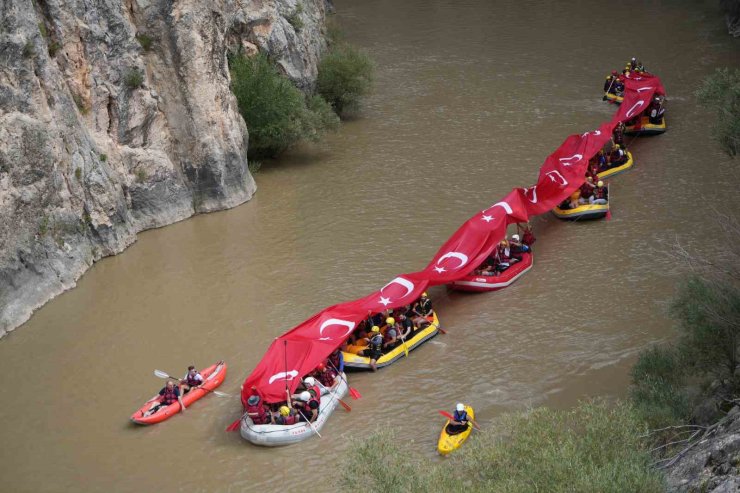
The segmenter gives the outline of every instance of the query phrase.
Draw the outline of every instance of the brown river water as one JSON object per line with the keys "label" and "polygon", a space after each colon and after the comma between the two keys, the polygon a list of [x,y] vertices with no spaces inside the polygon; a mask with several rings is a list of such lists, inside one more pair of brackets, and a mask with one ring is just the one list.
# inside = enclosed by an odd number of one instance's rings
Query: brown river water
{"label": "brown river water", "polygon": [[[710,136],[711,114],[697,106],[693,93],[704,76],[718,66],[740,66],[739,41],[727,36],[715,2],[624,1],[617,16],[608,15],[613,2],[548,2],[337,0],[337,19],[351,41],[369,51],[377,64],[377,81],[361,115],[317,145],[299,147],[275,163],[267,163],[257,175],[258,194],[245,205],[142,234],[138,242],[121,255],[100,261],[73,289],[44,306],[30,321],[0,342],[0,373],[5,384],[0,409],[2,491],[247,491],[304,484],[302,478],[336,474],[338,462],[354,444],[378,427],[392,427],[406,444],[436,461],[435,443],[444,420],[436,413],[460,400],[471,403],[483,427],[501,413],[537,405],[567,408],[590,396],[624,397],[631,367],[640,349],[674,334],[666,307],[685,268],[668,255],[678,240],[710,256],[716,251],[710,208],[738,212],[737,175]],[[230,366],[222,391],[235,395],[273,338],[327,305],[363,296],[398,274],[422,268],[446,238],[466,219],[516,187],[534,184],[542,160],[570,134],[594,129],[615,110],[601,101],[603,76],[633,55],[662,77],[669,96],[667,134],[630,142],[637,166],[612,180],[612,221],[569,224],[547,215],[535,219],[535,268],[506,291],[477,295],[450,292],[439,286],[430,292],[447,335],[440,335],[398,363],[375,374],[352,374],[350,383],[363,394],[348,413],[338,408],[321,435],[283,449],[257,448],[223,429],[241,413],[239,399],[209,396],[168,422],[147,428],[132,426],[127,417],[164,384],[151,373],[156,368],[180,375],[190,362],[202,367],[224,358]],[[605,32],[624,36],[607,44]]]}

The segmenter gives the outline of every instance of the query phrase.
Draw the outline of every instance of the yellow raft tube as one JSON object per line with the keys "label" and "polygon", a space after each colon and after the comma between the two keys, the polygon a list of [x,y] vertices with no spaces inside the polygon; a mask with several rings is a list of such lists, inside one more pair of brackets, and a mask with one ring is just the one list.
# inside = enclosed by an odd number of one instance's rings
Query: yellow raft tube
{"label": "yellow raft tube", "polygon": [[597,175],[600,179],[604,179],[610,177],[627,170],[631,168],[634,164],[633,157],[631,152],[627,151],[628,160],[624,163],[620,165],[610,168],[599,173]]}
{"label": "yellow raft tube", "polygon": [[[438,334],[439,330],[439,322],[436,312],[433,312],[433,317],[429,326],[420,330],[417,330],[413,337],[405,342],[406,348],[411,351]],[[370,362],[370,358],[349,352],[343,350],[344,364],[346,369],[360,369],[371,370]],[[389,365],[401,358],[405,357],[406,352],[402,343],[380,357],[376,362],[377,368],[381,368]]]}
{"label": "yellow raft tube", "polygon": [[573,209],[568,209],[566,210],[556,207],[551,211],[557,218],[568,220],[577,220],[600,219],[605,217],[609,210],[609,204],[599,205],[601,204],[585,204]]}
{"label": "yellow raft tube", "polygon": [[616,104],[620,104],[622,103],[624,98],[623,95],[620,96],[613,93],[607,92],[605,95],[606,100],[612,103]]}
{"label": "yellow raft tube", "polygon": [[[470,434],[473,427],[470,421],[468,423],[468,429],[460,433],[452,435],[447,433],[447,426],[451,423],[448,419],[442,430],[438,442],[438,452],[442,455],[446,455],[460,447]],[[474,420],[475,419],[473,407],[466,405],[465,410],[470,419]]]}
{"label": "yellow raft tube", "polygon": [[666,130],[666,119],[663,117],[660,124],[654,124],[649,122],[649,117],[643,115],[638,123],[626,126],[624,132],[627,135],[656,135],[664,133]]}

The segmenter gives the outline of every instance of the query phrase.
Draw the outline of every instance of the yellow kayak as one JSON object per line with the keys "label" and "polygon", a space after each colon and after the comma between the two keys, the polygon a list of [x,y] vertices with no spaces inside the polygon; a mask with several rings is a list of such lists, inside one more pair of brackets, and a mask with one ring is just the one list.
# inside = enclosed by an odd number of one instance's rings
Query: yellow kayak
{"label": "yellow kayak", "polygon": [[[452,435],[447,433],[447,427],[450,423],[449,418],[441,432],[438,442],[438,452],[442,455],[446,455],[460,447],[468,437],[472,430],[472,423],[468,421],[468,429],[460,433]],[[464,407],[470,419],[475,419],[473,408],[467,405]]]}
{"label": "yellow kayak", "polygon": [[601,179],[607,178],[629,169],[634,165],[633,157],[631,152],[627,151],[628,160],[624,163],[607,169],[601,172],[599,172],[597,176]]}

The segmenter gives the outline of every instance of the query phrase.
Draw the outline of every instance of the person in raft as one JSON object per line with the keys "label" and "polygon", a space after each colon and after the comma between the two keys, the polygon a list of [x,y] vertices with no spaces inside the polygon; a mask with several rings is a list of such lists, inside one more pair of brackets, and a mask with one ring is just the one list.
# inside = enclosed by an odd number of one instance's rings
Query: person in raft
{"label": "person in raft", "polygon": [[608,190],[605,186],[603,181],[600,180],[595,187],[592,195],[589,200],[590,204],[606,205],[608,202]]}
{"label": "person in raft", "polygon": [[381,357],[383,346],[383,336],[380,332],[380,328],[376,325],[371,328],[370,339],[369,337],[368,347],[365,351],[365,355],[371,359],[369,363],[373,371],[377,370],[376,362]]}
{"label": "person in raft", "polygon": [[180,391],[178,386],[176,386],[173,380],[168,380],[163,388],[159,392],[159,396],[155,398],[158,402],[158,404],[149,410],[146,414],[146,416],[153,414],[159,411],[159,408],[166,407],[179,401],[181,406],[181,412],[185,411],[186,407],[182,400]]}
{"label": "person in raft", "polygon": [[399,331],[396,321],[393,317],[388,317],[386,320],[385,330],[380,332],[384,332],[383,350],[390,350],[394,348],[398,341],[398,337]]}
{"label": "person in raft", "polygon": [[453,418],[447,426],[446,430],[448,434],[452,435],[461,433],[467,430],[470,425],[469,421],[465,407],[463,403],[458,403],[455,410],[453,414]]}
{"label": "person in raft", "polygon": [[329,356],[328,361],[329,364],[335,372],[342,373],[344,370],[344,358],[341,349],[338,348]]}
{"label": "person in raft", "polygon": [[433,309],[431,300],[428,297],[427,293],[423,292],[417,302],[412,309],[415,316],[413,321],[417,328],[422,328],[428,326],[430,323],[426,317],[432,316]]}
{"label": "person in raft", "polygon": [[273,420],[269,412],[265,407],[263,399],[259,393],[252,393],[247,400],[246,414],[250,417],[255,425],[269,424]]}
{"label": "person in raft", "polygon": [[273,423],[280,425],[293,425],[299,421],[299,416],[296,410],[290,408],[286,405],[281,405],[277,413],[273,417]]}
{"label": "person in raft", "polygon": [[196,388],[203,384],[204,379],[200,373],[196,369],[194,365],[190,365],[187,372],[184,377],[180,381],[180,391],[182,395],[187,394],[191,389]]}
{"label": "person in raft", "polygon": [[297,395],[297,399],[293,401],[293,405],[296,410],[297,416],[296,414],[297,421],[313,422],[317,419],[319,411],[320,403],[319,399],[311,394],[308,390],[306,390]]}
{"label": "person in raft", "polygon": [[522,254],[525,253],[530,252],[530,246],[523,243],[520,239],[519,234],[513,234],[509,242],[509,246],[512,257],[517,259],[518,262],[523,260]]}
{"label": "person in raft", "polygon": [[318,364],[317,368],[316,377],[321,384],[322,385],[327,388],[330,388],[334,385],[337,374],[332,368],[327,367],[327,365],[323,362]]}

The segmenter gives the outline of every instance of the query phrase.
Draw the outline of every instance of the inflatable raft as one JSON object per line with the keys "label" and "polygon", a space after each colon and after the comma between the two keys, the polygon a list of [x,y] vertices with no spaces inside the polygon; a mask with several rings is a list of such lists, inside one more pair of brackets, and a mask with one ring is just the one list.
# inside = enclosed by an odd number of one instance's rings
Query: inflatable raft
{"label": "inflatable raft", "polygon": [[[450,423],[449,418],[441,432],[438,442],[438,452],[442,455],[446,455],[457,449],[463,444],[470,434],[472,430],[472,423],[468,422],[468,429],[459,433],[451,435],[447,433],[447,427]],[[465,410],[470,419],[475,419],[473,407],[466,405]]]}
{"label": "inflatable raft", "polygon": [[[241,420],[240,431],[242,438],[256,445],[265,446],[280,446],[293,444],[315,435],[314,429],[304,421],[291,425],[284,425],[270,424],[256,425],[248,415]],[[337,377],[330,393],[327,389],[322,389],[318,417],[313,423],[316,430],[320,431],[332,413],[339,404],[338,398],[342,398],[348,393],[348,385],[344,373],[341,377]]]}
{"label": "inflatable raft", "polygon": [[622,103],[624,98],[622,94],[622,96],[617,95],[613,93],[606,93],[605,96],[607,101],[618,105]]}
{"label": "inflatable raft", "polygon": [[560,209],[559,207],[555,207],[552,212],[557,218],[568,220],[579,220],[600,219],[605,217],[609,210],[609,204],[602,205],[592,204],[585,204],[573,209]]}
{"label": "inflatable raft", "polygon": [[[221,385],[225,379],[227,366],[224,362],[220,362],[205,369],[200,372],[204,379],[204,383],[196,389],[190,391],[181,398],[186,407],[189,408],[191,404],[200,399]],[[150,414],[151,410],[159,403],[157,394],[152,398],[153,400],[148,401],[130,417],[131,421],[138,424],[145,425],[155,424],[165,420],[180,412],[181,404],[177,401],[170,405],[159,408],[156,412]]]}
{"label": "inflatable raft", "polygon": [[631,168],[634,164],[633,157],[631,152],[627,151],[628,160],[624,163],[607,169],[597,174],[600,179],[604,179],[610,177],[627,170]]}
{"label": "inflatable raft", "polygon": [[450,283],[451,288],[456,290],[472,292],[482,292],[498,290],[509,286],[528,271],[533,266],[533,257],[531,253],[523,253],[521,261],[515,263],[497,276],[491,276],[471,275]]}
{"label": "inflatable raft", "polygon": [[[425,342],[438,334],[439,330],[439,322],[435,311],[430,319],[431,325],[416,331],[412,338],[406,340],[406,348],[410,351],[415,349]],[[345,368],[352,369],[356,369],[371,370],[370,359],[371,358],[348,352],[343,352]],[[391,350],[383,354],[376,362],[377,368],[381,368],[389,365],[401,358],[405,357],[404,344],[400,344]]]}
{"label": "inflatable raft", "polygon": [[664,133],[666,130],[666,121],[665,117],[662,119],[660,124],[651,124],[648,116],[642,116],[640,120],[633,125],[626,125],[624,132],[627,135],[656,135]]}

